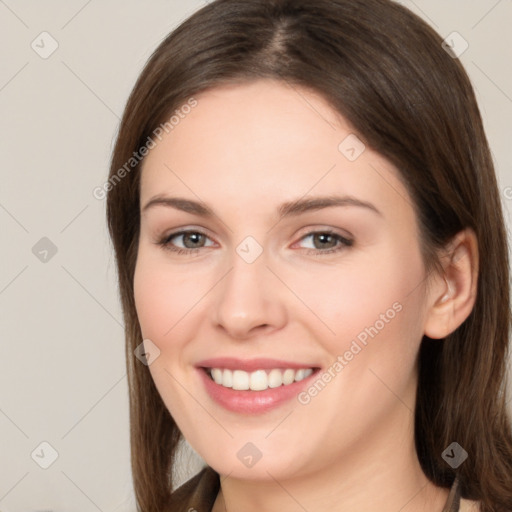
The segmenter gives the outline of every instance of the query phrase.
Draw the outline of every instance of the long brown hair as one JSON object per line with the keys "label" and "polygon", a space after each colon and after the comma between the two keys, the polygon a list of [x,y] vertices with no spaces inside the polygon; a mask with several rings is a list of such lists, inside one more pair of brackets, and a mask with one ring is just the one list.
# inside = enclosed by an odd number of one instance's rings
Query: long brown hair
{"label": "long brown hair", "polygon": [[[126,357],[129,380],[132,466],[135,492],[140,510],[147,512],[165,510],[174,486],[171,475],[181,434],[155,387],[147,367],[134,358],[134,349],[143,341],[134,304],[133,279],[138,247],[140,162],[130,160],[171,116],[195,94],[222,84],[270,78],[286,81],[290,86],[307,88],[319,94],[350,123],[364,143],[387,158],[397,168],[410,193],[420,224],[425,265],[429,271],[441,268],[435,254],[459,231],[470,226],[477,235],[480,264],[477,296],[473,311],[463,324],[444,340],[422,339],[419,356],[419,378],[415,416],[415,438],[419,460],[426,475],[435,484],[448,488],[458,473],[463,497],[481,501],[483,512],[512,510],[512,437],[510,420],[506,413],[505,385],[510,319],[508,247],[501,202],[490,152],[472,86],[459,60],[443,49],[441,37],[415,14],[388,0],[217,0],[200,9],[169,34],[150,57],[127,102],[111,161],[107,201],[108,224],[115,251],[126,332]],[[456,471],[443,460],[442,453],[455,440],[470,456]]]}

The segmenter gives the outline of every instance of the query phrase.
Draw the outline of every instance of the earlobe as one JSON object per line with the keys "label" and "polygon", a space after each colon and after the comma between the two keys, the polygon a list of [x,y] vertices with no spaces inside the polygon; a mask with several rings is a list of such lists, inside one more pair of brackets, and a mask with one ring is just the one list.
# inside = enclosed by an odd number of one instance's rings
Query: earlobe
{"label": "earlobe", "polygon": [[476,299],[478,272],[478,247],[475,233],[472,229],[468,228],[455,236],[445,256],[447,263],[443,264],[444,269],[442,278],[437,274],[427,294],[427,311],[424,328],[424,334],[433,339],[440,339],[444,338],[457,329],[471,313]]}

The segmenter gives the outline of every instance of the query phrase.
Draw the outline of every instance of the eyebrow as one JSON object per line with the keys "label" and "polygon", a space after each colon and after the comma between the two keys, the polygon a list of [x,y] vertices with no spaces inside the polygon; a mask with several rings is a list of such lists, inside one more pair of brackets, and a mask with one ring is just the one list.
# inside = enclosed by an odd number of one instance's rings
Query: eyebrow
{"label": "eyebrow", "polygon": [[[318,210],[330,207],[345,207],[350,206],[364,208],[369,210],[383,217],[383,214],[378,210],[376,206],[369,202],[361,200],[351,196],[327,196],[323,197],[302,198],[297,200],[283,203],[279,206],[278,211],[280,217],[295,216],[310,211]],[[157,206],[171,207],[185,212],[208,218],[214,217],[215,215],[212,209],[200,202],[183,198],[158,195],[154,197],[143,207],[142,212]]]}

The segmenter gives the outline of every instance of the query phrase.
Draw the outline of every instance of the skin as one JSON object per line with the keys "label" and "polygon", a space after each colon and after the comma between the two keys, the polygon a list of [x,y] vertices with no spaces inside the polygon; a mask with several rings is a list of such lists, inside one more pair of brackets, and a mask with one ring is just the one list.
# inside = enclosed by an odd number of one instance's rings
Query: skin
{"label": "skin", "polygon": [[[141,227],[134,283],[136,307],[144,338],[152,340],[161,353],[148,368],[161,396],[188,442],[221,476],[221,488],[213,511],[287,511],[308,510],[404,512],[441,510],[449,492],[430,483],[421,470],[414,445],[413,420],[417,382],[417,354],[423,334],[440,339],[461,325],[474,305],[478,261],[474,234],[466,229],[455,238],[443,258],[445,277],[427,273],[420,252],[418,225],[411,200],[393,165],[367,147],[355,161],[349,161],[337,147],[354,130],[318,94],[271,80],[225,86],[196,95],[198,105],[150,151],[144,162],[141,180]],[[402,308],[306,406],[293,399],[271,411],[253,416],[227,411],[210,399],[193,365],[209,357],[231,356],[240,358],[269,357],[308,363],[326,369],[350,348],[352,341],[397,302]],[[332,206],[281,218],[277,208],[286,201],[337,194],[351,196],[373,204],[381,213],[357,206]],[[187,198],[208,205],[215,214],[209,218],[161,205],[144,208],[156,195]],[[207,238],[174,237],[171,243],[180,248],[200,247],[194,253],[178,254],[155,243],[182,229],[200,230]],[[247,263],[235,250],[247,236],[252,236],[264,251],[253,263]],[[250,469],[240,462],[236,453],[249,441],[261,451],[263,457]],[[354,242],[347,247],[334,239],[307,236],[328,229]]]}

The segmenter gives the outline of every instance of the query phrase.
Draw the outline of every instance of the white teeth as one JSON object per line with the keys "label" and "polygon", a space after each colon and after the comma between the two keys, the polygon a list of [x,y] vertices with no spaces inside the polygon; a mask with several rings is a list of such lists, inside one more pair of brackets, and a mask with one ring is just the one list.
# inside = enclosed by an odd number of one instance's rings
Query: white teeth
{"label": "white teeth", "polygon": [[220,385],[237,390],[246,390],[261,391],[270,388],[275,388],[284,385],[288,385],[302,380],[310,376],[313,372],[313,368],[301,369],[297,370],[291,369],[286,369],[283,371],[279,369],[273,369],[268,372],[262,369],[250,373],[242,370],[234,370],[215,368],[211,368],[209,372],[215,382]]}
{"label": "white teeth", "polygon": [[212,369],[211,374],[214,380],[217,384],[221,384],[223,380],[222,370],[217,368],[213,368],[215,369]]}
{"label": "white teeth", "polygon": [[269,372],[268,379],[268,384],[270,388],[280,387],[283,383],[282,376],[282,372],[278,369],[273,369]]}
{"label": "white teeth", "polygon": [[283,383],[284,385],[288,385],[292,383],[295,379],[296,371],[292,369],[286,369],[283,374]]}
{"label": "white teeth", "polygon": [[[250,376],[247,372],[239,370],[234,370],[233,373],[232,387],[236,390],[248,390],[250,386]],[[222,385],[222,381],[220,384]]]}
{"label": "white teeth", "polygon": [[295,377],[295,381],[299,381],[303,379],[304,377],[305,370],[301,369],[299,369],[296,373]]}
{"label": "white teeth", "polygon": [[233,373],[232,371],[228,369],[224,369],[222,376],[222,382],[224,386],[228,387],[232,387],[233,385]]}

